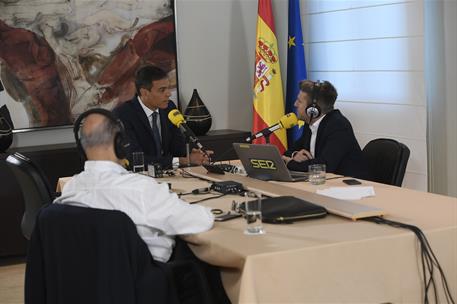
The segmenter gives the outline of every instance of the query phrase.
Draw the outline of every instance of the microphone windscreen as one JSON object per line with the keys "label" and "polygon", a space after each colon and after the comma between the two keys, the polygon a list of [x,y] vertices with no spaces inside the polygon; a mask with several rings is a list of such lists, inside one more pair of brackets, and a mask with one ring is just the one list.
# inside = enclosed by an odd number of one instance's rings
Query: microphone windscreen
{"label": "microphone windscreen", "polygon": [[284,129],[285,128],[288,129],[294,127],[298,122],[297,116],[292,112],[285,115],[280,119],[280,123]]}
{"label": "microphone windscreen", "polygon": [[170,111],[168,115],[168,119],[170,120],[172,124],[178,127],[183,123],[185,123],[185,120],[182,114],[176,109],[174,109]]}

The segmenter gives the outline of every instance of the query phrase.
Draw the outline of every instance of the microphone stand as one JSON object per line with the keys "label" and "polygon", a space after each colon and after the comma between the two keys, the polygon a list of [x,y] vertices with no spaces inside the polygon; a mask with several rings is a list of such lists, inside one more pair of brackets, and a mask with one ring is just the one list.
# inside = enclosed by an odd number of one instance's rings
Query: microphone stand
{"label": "microphone stand", "polygon": [[187,139],[186,137],[186,154],[187,166],[190,167],[191,167],[190,156],[190,145],[188,140]]}
{"label": "microphone stand", "polygon": [[191,151],[190,145],[193,144],[195,144],[195,142],[187,132],[183,132],[182,134],[184,135],[186,148],[186,155],[187,167],[191,167],[190,155]]}
{"label": "microphone stand", "polygon": [[190,144],[194,144],[199,149],[203,152],[203,153],[209,160],[211,163],[211,159],[210,157],[207,153],[206,151],[196,137],[193,136],[188,133],[189,132],[183,131],[182,134],[184,135],[186,142],[186,147],[187,159],[186,159],[188,163],[187,165],[190,167],[191,166],[190,157],[191,150],[190,148]]}

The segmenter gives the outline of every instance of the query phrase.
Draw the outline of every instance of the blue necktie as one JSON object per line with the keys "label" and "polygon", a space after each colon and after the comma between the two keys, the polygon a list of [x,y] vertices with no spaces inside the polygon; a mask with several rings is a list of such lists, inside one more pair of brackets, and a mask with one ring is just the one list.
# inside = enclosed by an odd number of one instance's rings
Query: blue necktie
{"label": "blue necktie", "polygon": [[152,128],[155,146],[156,148],[156,154],[158,157],[161,156],[161,140],[160,133],[158,127],[158,117],[159,113],[157,112],[153,112],[152,115]]}

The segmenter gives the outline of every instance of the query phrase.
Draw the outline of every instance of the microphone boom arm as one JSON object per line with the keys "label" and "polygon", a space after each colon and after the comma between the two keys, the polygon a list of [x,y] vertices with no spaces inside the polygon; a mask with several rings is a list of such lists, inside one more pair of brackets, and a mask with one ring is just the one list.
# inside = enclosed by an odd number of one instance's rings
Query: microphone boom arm
{"label": "microphone boom arm", "polygon": [[276,131],[282,128],[283,127],[279,124],[277,124],[271,127],[267,128],[266,128],[250,136],[246,139],[246,142],[251,142],[256,139],[263,137],[265,137],[266,143],[270,143],[270,135]]}

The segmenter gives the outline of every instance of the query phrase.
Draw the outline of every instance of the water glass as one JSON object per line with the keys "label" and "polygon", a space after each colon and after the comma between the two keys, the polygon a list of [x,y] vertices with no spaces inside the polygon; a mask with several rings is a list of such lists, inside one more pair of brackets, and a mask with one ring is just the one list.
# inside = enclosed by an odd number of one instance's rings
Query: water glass
{"label": "water glass", "polygon": [[132,155],[132,168],[134,173],[137,173],[142,172],[145,170],[144,161],[144,156],[143,152],[133,152]]}
{"label": "water glass", "polygon": [[265,231],[262,225],[261,199],[260,195],[254,200],[248,200],[248,197],[245,193],[245,218],[247,222],[247,226],[244,233],[248,235],[258,235],[265,234]]}
{"label": "water glass", "polygon": [[147,167],[147,169],[148,175],[152,177],[156,177],[156,172],[154,164],[150,163],[149,163]]}
{"label": "water glass", "polygon": [[318,185],[325,184],[326,178],[326,168],[325,164],[312,164],[314,165],[309,165],[308,169],[309,175],[309,180],[312,185]]}

